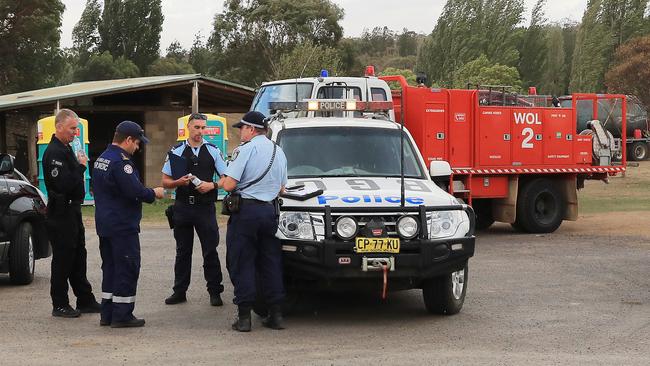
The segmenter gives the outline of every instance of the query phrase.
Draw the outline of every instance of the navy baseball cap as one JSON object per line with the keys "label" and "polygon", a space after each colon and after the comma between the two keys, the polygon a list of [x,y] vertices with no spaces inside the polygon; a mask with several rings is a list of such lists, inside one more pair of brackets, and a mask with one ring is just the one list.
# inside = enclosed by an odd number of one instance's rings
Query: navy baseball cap
{"label": "navy baseball cap", "polygon": [[144,130],[137,123],[128,120],[126,121],[120,122],[116,128],[116,132],[118,132],[124,135],[133,137],[138,139],[145,144],[149,142],[149,140],[144,134]]}
{"label": "navy baseball cap", "polygon": [[240,121],[232,125],[233,128],[240,128],[244,125],[248,125],[256,128],[267,129],[267,124],[266,117],[261,113],[257,111],[249,111],[244,115]]}

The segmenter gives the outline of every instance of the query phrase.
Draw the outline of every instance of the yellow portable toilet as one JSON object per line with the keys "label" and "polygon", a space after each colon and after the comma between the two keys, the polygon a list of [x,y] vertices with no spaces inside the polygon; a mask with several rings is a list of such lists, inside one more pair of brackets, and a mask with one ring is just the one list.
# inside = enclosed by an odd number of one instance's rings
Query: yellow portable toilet
{"label": "yellow portable toilet", "polygon": [[[204,139],[218,147],[226,158],[227,155],[228,138],[227,131],[227,123],[225,118],[214,114],[203,114],[207,117],[206,126],[206,132],[204,135]],[[183,141],[187,140],[189,133],[187,126],[189,119],[189,115],[181,117],[177,120],[178,137],[176,141]],[[219,190],[218,195],[219,199],[225,196],[225,191]]]}
{"label": "yellow portable toilet", "polygon": [[[55,116],[50,116],[37,121],[37,135],[38,139],[37,143],[38,147],[38,172],[39,189],[47,196],[47,192],[44,181],[42,159],[48,144],[50,143],[52,136],[55,132]],[[76,153],[77,149],[82,148],[84,153],[88,156],[89,135],[88,130],[88,121],[80,118],[79,126],[79,134],[77,137],[82,146],[72,146]],[[89,187],[90,175],[89,173],[90,169],[86,169],[84,176],[84,185],[86,194],[84,200],[87,201],[93,201],[93,197],[90,193]]]}

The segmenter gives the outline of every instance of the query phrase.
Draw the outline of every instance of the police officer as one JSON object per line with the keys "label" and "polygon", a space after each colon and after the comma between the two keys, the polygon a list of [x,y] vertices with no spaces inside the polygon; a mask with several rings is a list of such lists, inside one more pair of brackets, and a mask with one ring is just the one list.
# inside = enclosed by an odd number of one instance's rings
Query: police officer
{"label": "police officer", "polygon": [[229,192],[236,191],[241,194],[241,203],[239,212],[231,214],[228,222],[227,237],[227,266],[234,288],[234,302],[238,307],[238,317],[232,326],[234,330],[245,332],[251,331],[251,310],[256,297],[256,278],[260,279],[264,298],[269,307],[269,316],[262,322],[265,326],[274,329],[284,329],[281,308],[284,296],[281,243],[275,236],[278,226],[278,219],[274,203],[287,182],[287,164],[284,152],[266,137],[267,122],[263,114],[256,111],[252,111],[245,114],[241,121],[232,126],[239,129],[242,143],[234,152],[224,177],[220,180],[220,185]]}
{"label": "police officer", "polygon": [[[177,145],[169,152],[162,170],[162,183],[164,188],[176,188],[176,195],[173,210],[174,237],[176,241],[175,278],[172,295],[165,300],[165,304],[178,304],[186,301],[186,292],[190,283],[194,230],[196,230],[202,247],[204,275],[212,306],[222,306],[223,302],[220,295],[223,291],[221,267],[217,252],[219,233],[217,224],[215,203],[218,189],[217,184],[212,180],[216,172],[219,176],[225,173],[226,165],[220,149],[203,139],[206,129],[207,117],[199,113],[192,113],[187,124],[189,136],[186,141]],[[183,175],[174,179],[179,170]],[[196,187],[192,180],[200,183]]]}
{"label": "police officer", "polygon": [[140,247],[139,238],[142,202],[152,203],[155,199],[163,197],[164,190],[161,186],[154,189],[144,187],[140,181],[138,172],[131,158],[139,148],[140,143],[148,142],[141,127],[133,121],[123,121],[117,126],[112,143],[94,163],[93,174],[93,188],[96,207],[95,214],[96,230],[99,237],[103,276],[102,283],[102,297],[100,325],[116,328],[129,327],[142,327],[145,323],[144,319],[139,319],[133,316],[137,284],[140,268]]}
{"label": "police officer", "polygon": [[[55,125],[56,131],[43,155],[43,173],[48,196],[48,209],[46,225],[52,249],[51,274],[51,295],[53,306],[52,316],[71,318],[77,317],[82,313],[98,313],[100,308],[92,292],[91,286],[87,279],[87,253],[85,245],[85,233],[81,215],[81,205],[85,196],[84,181],[87,159],[83,153],[76,157],[70,145],[79,131],[79,120],[74,111],[62,108],[55,117]],[[69,304],[68,293],[68,280],[77,298],[77,310],[73,309]]]}

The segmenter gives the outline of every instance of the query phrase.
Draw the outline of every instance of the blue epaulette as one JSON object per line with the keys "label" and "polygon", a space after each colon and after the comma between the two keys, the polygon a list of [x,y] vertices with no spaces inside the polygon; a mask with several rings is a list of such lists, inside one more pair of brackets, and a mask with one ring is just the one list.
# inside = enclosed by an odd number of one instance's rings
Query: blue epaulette
{"label": "blue epaulette", "polygon": [[182,141],[180,142],[176,145],[172,147],[172,151],[173,150],[180,147],[185,144],[185,141]]}

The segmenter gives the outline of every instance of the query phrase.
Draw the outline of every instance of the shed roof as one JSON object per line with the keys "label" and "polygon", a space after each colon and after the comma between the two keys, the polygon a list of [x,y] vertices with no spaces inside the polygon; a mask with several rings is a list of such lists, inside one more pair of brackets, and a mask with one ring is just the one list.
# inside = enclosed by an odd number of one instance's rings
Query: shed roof
{"label": "shed roof", "polygon": [[219,97],[219,93],[231,100],[239,96],[244,104],[249,103],[254,94],[254,89],[252,88],[218,79],[207,77],[200,74],[185,74],[179,75],[157,76],[110,80],[79,82],[57,87],[47,88],[0,96],[0,110],[18,109],[83,97],[89,97],[152,89],[191,84],[196,81],[203,85],[221,92],[216,94],[209,93],[215,97]]}

